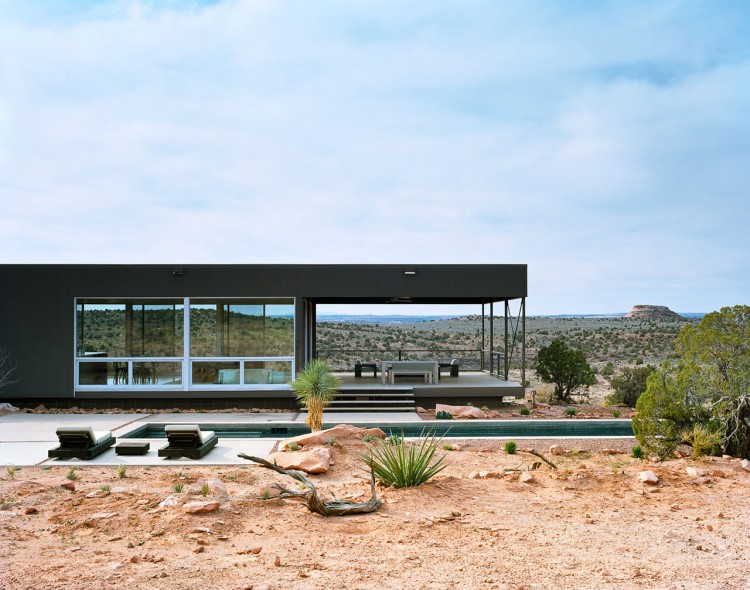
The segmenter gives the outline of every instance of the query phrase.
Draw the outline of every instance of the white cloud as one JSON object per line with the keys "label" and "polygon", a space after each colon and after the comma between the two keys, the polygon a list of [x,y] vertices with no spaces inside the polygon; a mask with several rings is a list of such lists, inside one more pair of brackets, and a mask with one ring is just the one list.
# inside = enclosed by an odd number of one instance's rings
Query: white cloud
{"label": "white cloud", "polygon": [[583,5],[481,2],[452,4],[236,2],[199,5],[112,2],[65,13],[42,4],[0,3],[0,243],[7,262],[376,262],[529,263],[531,313],[624,311],[636,302],[665,304],[685,312],[741,302],[750,289],[747,250],[750,114],[748,15],[741,7],[674,2]]}

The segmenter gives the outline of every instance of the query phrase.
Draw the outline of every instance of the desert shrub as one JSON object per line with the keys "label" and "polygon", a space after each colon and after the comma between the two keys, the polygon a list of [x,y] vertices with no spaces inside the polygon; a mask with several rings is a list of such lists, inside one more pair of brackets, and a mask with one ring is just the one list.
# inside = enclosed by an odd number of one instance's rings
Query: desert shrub
{"label": "desert shrub", "polygon": [[573,393],[582,388],[587,388],[596,382],[594,372],[582,351],[569,348],[562,340],[555,340],[549,346],[540,348],[537,355],[536,373],[543,382],[554,384],[554,396],[558,402],[571,402]]}
{"label": "desert shrub", "polygon": [[398,443],[380,446],[371,446],[360,456],[372,470],[376,478],[385,485],[399,488],[417,486],[423,484],[446,467],[444,454],[432,463],[436,453],[441,444],[442,439],[429,433],[408,444],[401,435]]}
{"label": "desert shrub", "polygon": [[440,411],[436,412],[436,419],[441,420],[449,420],[453,419],[453,417],[451,413],[446,411]]}
{"label": "desert shrub", "polygon": [[111,487],[109,485],[105,484],[100,486],[100,490],[104,492],[109,492],[111,491]]}
{"label": "desert shrub", "polygon": [[572,417],[576,415],[577,415],[577,410],[574,408],[567,408],[565,411],[565,415]]}
{"label": "desert shrub", "polygon": [[515,454],[517,449],[517,445],[515,441],[506,441],[504,445],[504,449],[507,454]]}
{"label": "desert shrub", "polygon": [[704,456],[718,453],[721,448],[721,437],[720,433],[701,424],[694,424],[692,428],[682,432],[682,436],[683,442],[691,446],[693,459],[698,459]]}
{"label": "desert shrub", "polygon": [[337,441],[335,437],[330,437],[325,440],[325,443],[330,446],[335,446],[337,443]]}
{"label": "desert shrub", "polygon": [[530,412],[529,408],[528,408],[524,406],[519,411],[519,413],[523,416],[529,416],[531,412]]}
{"label": "desert shrub", "polygon": [[455,449],[452,444],[444,444],[442,447],[443,450],[448,451],[454,451]]}
{"label": "desert shrub", "polygon": [[612,417],[615,418],[620,418],[621,416],[622,415],[620,410],[618,409],[613,409],[612,412]]}
{"label": "desert shrub", "polygon": [[605,402],[609,405],[625,405],[629,407],[635,407],[638,399],[642,393],[646,391],[646,383],[648,376],[656,369],[652,366],[648,365],[641,367],[623,367],[621,374],[612,379],[611,382],[614,392],[606,398]]}
{"label": "desert shrub", "polygon": [[294,452],[299,450],[300,446],[298,442],[295,441],[288,443],[287,448],[288,450]]}
{"label": "desert shrub", "polygon": [[609,362],[604,365],[600,371],[600,373],[603,377],[607,378],[611,377],[614,373],[614,364],[611,362]]}
{"label": "desert shrub", "polygon": [[637,446],[632,447],[631,454],[633,458],[639,459],[643,459],[644,455],[643,448],[639,445],[635,445]]}
{"label": "desert shrub", "polygon": [[377,441],[379,437],[371,433],[367,433],[362,437],[362,441],[366,443],[370,443],[375,442]]}
{"label": "desert shrub", "polygon": [[6,472],[8,475],[9,480],[14,480],[15,476],[15,473],[21,470],[21,467],[11,464],[6,466]]}
{"label": "desert shrub", "polygon": [[175,493],[180,493],[182,492],[184,488],[184,484],[180,482],[173,484],[172,488]]}
{"label": "desert shrub", "polygon": [[[703,426],[710,433],[718,433],[721,445],[712,452],[722,451],[733,456],[750,458],[750,347],[746,346],[750,339],[750,306],[736,306],[723,308],[705,316],[697,326],[690,324],[682,329],[676,341],[677,360],[669,360],[647,378],[647,387],[636,403],[637,414],[633,420],[633,430],[639,442],[647,449],[668,457],[681,443],[695,444],[695,425]],[[710,437],[698,436],[699,447],[710,443]]]}
{"label": "desert shrub", "polygon": [[199,493],[203,496],[207,496],[210,490],[208,483],[203,483]]}
{"label": "desert shrub", "polygon": [[127,476],[127,469],[126,465],[122,464],[115,467],[116,470],[119,478],[126,478]]}

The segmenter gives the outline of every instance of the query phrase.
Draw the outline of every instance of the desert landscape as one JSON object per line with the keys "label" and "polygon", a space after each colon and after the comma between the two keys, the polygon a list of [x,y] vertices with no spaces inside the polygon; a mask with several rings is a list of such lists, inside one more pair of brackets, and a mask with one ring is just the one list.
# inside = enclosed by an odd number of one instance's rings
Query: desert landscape
{"label": "desert landscape", "polygon": [[[342,517],[320,517],[298,500],[273,499],[273,483],[294,487],[292,479],[250,462],[234,466],[197,466],[188,462],[168,467],[80,467],[27,467],[4,475],[0,481],[0,587],[11,589],[99,589],[103,587],[263,590],[301,589],[403,589],[446,588],[529,589],[636,588],[741,589],[750,584],[750,547],[747,543],[746,508],[750,502],[750,473],[746,463],[727,457],[651,462],[630,457],[632,439],[596,440],[518,440],[518,452],[508,455],[501,440],[451,441],[446,470],[422,486],[402,489],[377,487],[382,506],[374,513]],[[364,501],[370,498],[369,476],[360,457],[364,442],[348,437],[330,447],[332,464],[328,473],[309,476],[322,496]],[[526,451],[534,449],[556,468]]]}

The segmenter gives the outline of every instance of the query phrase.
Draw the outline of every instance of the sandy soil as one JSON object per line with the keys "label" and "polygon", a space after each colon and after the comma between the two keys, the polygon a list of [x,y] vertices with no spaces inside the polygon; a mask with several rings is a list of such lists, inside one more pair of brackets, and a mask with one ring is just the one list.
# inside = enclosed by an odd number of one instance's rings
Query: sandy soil
{"label": "sandy soil", "polygon": [[[421,488],[378,489],[384,505],[374,514],[326,518],[311,514],[298,500],[261,500],[257,489],[276,481],[291,487],[293,480],[256,465],[203,466],[187,463],[179,466],[128,468],[124,479],[112,468],[86,466],[75,472],[75,491],[65,490],[67,467],[28,467],[0,479],[0,587],[7,589],[107,588],[350,589],[496,588],[500,589],[583,588],[750,588],[750,547],[747,530],[747,507],[750,503],[750,474],[734,459],[711,458],[698,463],[686,458],[648,465],[627,455],[634,441],[565,441],[561,441],[569,452],[559,457],[549,454],[550,441],[522,441],[519,446],[535,448],[558,465],[557,471],[542,463],[529,483],[520,483],[518,470],[529,470],[538,459],[529,453],[505,454],[501,441],[464,441],[460,451],[448,451],[449,468]],[[332,447],[335,463],[329,473],[312,477],[322,493],[349,499],[367,500],[370,488],[354,443]],[[186,514],[181,506],[158,507],[170,495],[187,500],[218,500],[220,509],[205,515]],[[637,475],[648,468],[660,478],[656,485],[640,483]],[[219,479],[227,488],[215,484],[205,498],[198,491],[203,480]],[[468,476],[478,470],[496,471],[500,476],[474,480]],[[621,454],[603,454],[600,447],[605,444]],[[687,474],[687,466],[701,470],[697,477]],[[179,495],[172,490],[174,483],[185,484]]]}

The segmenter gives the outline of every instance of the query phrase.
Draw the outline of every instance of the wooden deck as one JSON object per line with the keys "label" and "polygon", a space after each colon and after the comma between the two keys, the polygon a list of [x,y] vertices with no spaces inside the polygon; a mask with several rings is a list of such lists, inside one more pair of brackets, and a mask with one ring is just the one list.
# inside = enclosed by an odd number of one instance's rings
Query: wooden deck
{"label": "wooden deck", "polygon": [[422,398],[447,398],[452,399],[465,398],[469,400],[476,398],[493,398],[499,401],[505,397],[522,398],[526,395],[524,389],[519,383],[501,380],[485,372],[476,371],[460,373],[458,377],[450,377],[446,372],[442,375],[440,381],[434,384],[425,383],[422,377],[398,376],[394,385],[382,385],[380,371],[375,379],[371,370],[363,373],[362,378],[355,378],[353,372],[338,372],[334,374],[342,380],[342,392],[370,392],[375,395],[379,392],[385,393],[389,392],[406,391],[413,392],[415,398],[418,402]]}

